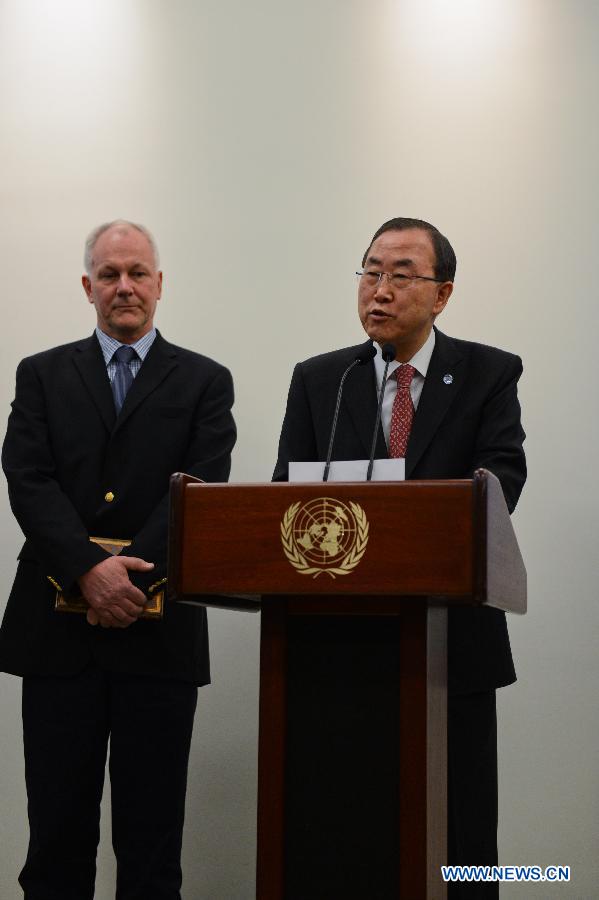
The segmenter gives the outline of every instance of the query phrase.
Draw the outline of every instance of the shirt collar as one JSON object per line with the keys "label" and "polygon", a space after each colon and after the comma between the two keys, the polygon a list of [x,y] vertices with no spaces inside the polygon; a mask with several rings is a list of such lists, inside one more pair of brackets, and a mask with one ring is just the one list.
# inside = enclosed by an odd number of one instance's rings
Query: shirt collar
{"label": "shirt collar", "polygon": [[[435,333],[434,328],[431,328],[430,334],[423,345],[408,362],[417,370],[418,374],[425,379],[435,345]],[[379,386],[384,373],[385,363],[382,357],[382,352],[381,347],[378,343],[373,342],[376,352],[374,359],[375,369]],[[397,368],[402,364],[394,360],[389,364],[388,376]]]}
{"label": "shirt collar", "polygon": [[[105,333],[96,326],[95,332],[101,348],[106,366],[108,366],[115,352],[123,344]],[[156,330],[154,327],[136,342],[130,345],[134,349],[141,360],[144,361],[156,337]]]}

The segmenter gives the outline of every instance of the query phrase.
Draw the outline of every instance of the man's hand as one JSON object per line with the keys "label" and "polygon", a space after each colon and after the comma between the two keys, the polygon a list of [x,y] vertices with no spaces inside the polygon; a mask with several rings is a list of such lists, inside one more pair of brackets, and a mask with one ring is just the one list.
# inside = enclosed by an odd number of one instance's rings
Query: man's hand
{"label": "man's hand", "polygon": [[124,628],[135,622],[141,613],[147,598],[129,579],[128,571],[149,572],[155,565],[135,557],[116,555],[101,562],[79,577],[78,582],[84,597],[90,607],[87,613],[87,622],[92,625],[100,624],[104,627],[117,627]]}

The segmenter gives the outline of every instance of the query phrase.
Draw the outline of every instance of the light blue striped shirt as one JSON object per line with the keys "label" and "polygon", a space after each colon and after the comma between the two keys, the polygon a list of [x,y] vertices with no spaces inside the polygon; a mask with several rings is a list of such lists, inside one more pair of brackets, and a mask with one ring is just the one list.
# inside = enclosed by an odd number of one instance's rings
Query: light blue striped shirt
{"label": "light blue striped shirt", "polygon": [[[99,342],[104,358],[110,383],[114,380],[116,369],[116,364],[113,359],[114,353],[122,344],[96,327],[95,332]],[[136,351],[137,355],[129,365],[133,377],[136,376],[152,345],[156,337],[156,329],[153,328],[136,342],[130,345],[124,346],[130,346]]]}

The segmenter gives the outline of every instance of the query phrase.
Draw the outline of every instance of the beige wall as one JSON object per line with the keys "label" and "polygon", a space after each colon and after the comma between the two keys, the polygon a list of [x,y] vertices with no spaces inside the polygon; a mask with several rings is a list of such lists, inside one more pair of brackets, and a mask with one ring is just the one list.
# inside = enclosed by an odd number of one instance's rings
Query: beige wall
{"label": "beige wall", "polygon": [[[575,899],[596,897],[598,809],[596,783],[598,641],[596,448],[598,435],[595,368],[598,127],[596,113],[598,4],[581,0],[369,0],[307,0],[302,4],[273,0],[119,0],[0,0],[0,209],[3,325],[0,379],[2,420],[13,395],[15,365],[25,355],[90,333],[94,321],[79,284],[83,236],[98,222],[123,215],[152,227],[162,250],[166,286],[157,322],[167,337],[228,363],[236,377],[239,436],[232,477],[238,481],[270,478],[292,363],[309,355],[361,340],[352,274],[372,231],[391,215],[412,215],[432,220],[452,239],[458,256],[457,288],[439,324],[447,333],[497,345],[521,353],[526,366],[521,386],[531,478],[514,519],[529,569],[530,613],[510,626],[521,681],[500,697],[501,862],[570,865],[574,881],[554,892]],[[258,617],[210,612],[214,685],[201,692],[191,765],[185,850],[187,900],[250,900],[254,891]],[[5,675],[0,680],[0,897],[10,900],[22,896],[14,883],[26,846],[18,681]],[[7,594],[20,538],[2,488],[0,565]],[[113,874],[108,829],[104,827],[96,898],[109,899]],[[546,899],[544,886],[514,885],[504,895]]]}

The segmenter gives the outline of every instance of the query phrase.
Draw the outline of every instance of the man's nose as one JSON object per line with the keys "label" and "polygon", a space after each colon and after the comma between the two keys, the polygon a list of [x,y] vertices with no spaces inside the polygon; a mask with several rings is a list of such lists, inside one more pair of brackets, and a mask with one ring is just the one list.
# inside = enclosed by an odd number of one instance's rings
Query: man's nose
{"label": "man's nose", "polygon": [[392,300],[394,296],[389,278],[386,273],[382,273],[375,290],[375,298],[378,300],[387,301]]}
{"label": "man's nose", "polygon": [[131,294],[133,290],[132,284],[127,273],[121,273],[118,280],[117,289],[117,294]]}

